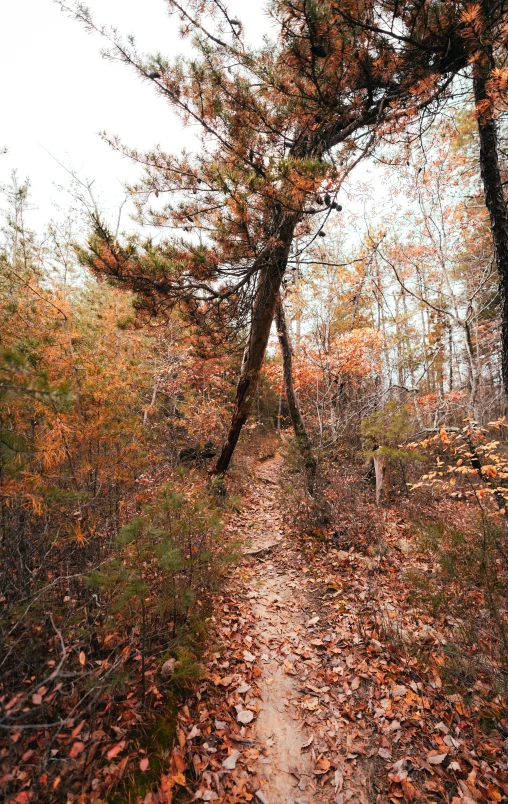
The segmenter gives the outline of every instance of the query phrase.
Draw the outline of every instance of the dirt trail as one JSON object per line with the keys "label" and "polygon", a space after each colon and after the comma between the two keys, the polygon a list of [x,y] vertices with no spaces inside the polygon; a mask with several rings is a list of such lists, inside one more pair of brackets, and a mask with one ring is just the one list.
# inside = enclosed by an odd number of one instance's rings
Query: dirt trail
{"label": "dirt trail", "polygon": [[[208,751],[216,751],[223,738],[229,755],[204,760],[203,785],[196,797],[211,801],[225,795],[225,801],[242,802],[243,790],[251,790],[249,801],[260,804],[366,804],[375,799],[371,784],[379,747],[373,741],[373,730],[364,726],[363,714],[352,711],[353,693],[343,681],[344,673],[349,674],[350,646],[357,637],[354,629],[343,616],[330,618],[320,611],[321,599],[315,595],[316,581],[301,543],[283,520],[281,480],[284,459],[278,454],[260,462],[252,453],[243,460],[249,482],[241,508],[227,522],[231,537],[240,538],[244,545],[244,558],[234,573],[217,622],[216,640],[222,647],[214,654],[208,671],[217,691],[213,697],[214,724],[210,730],[216,733],[202,745]],[[352,690],[358,690],[360,679],[355,680]]]}
{"label": "dirt trail", "polygon": [[280,491],[277,482],[282,460],[278,455],[257,467],[256,475],[263,487],[253,514],[254,534],[247,553],[252,555],[253,570],[248,587],[247,598],[251,601],[252,615],[258,625],[262,673],[257,682],[262,696],[255,728],[256,743],[267,753],[258,760],[258,773],[265,783],[258,798],[272,804],[308,804],[312,801],[326,802],[336,799],[319,793],[313,775],[314,769],[310,749],[313,739],[306,729],[296,704],[301,694],[299,685],[305,679],[306,671],[297,669],[301,655],[308,651],[305,642],[307,617],[302,610],[302,602],[299,598],[297,573],[290,566],[291,551],[284,535],[284,528],[278,502]]}

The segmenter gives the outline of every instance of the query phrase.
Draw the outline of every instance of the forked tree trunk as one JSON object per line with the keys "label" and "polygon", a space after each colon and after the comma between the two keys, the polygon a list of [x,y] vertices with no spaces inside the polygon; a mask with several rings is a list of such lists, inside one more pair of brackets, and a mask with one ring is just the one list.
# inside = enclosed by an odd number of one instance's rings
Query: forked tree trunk
{"label": "forked tree trunk", "polygon": [[295,434],[296,440],[304,462],[309,493],[313,494],[317,464],[301,413],[294,387],[292,361],[292,348],[283,305],[279,297],[276,309],[276,320],[277,332],[283,360],[283,373],[285,393],[291,420]]}
{"label": "forked tree trunk", "polygon": [[227,438],[217,462],[213,470],[213,474],[222,474],[226,472],[235,449],[242,428],[251,410],[256,391],[273,320],[281,283],[286,268],[296,220],[292,217],[283,221],[279,228],[277,243],[269,248],[258,258],[259,270],[256,291],[252,311],[252,317],[248,343],[245,350],[236,392],[235,407]]}
{"label": "forked tree trunk", "polygon": [[508,393],[508,207],[504,193],[499,163],[497,134],[495,121],[489,111],[488,105],[487,82],[492,74],[488,63],[474,66],[474,91],[478,117],[478,127],[480,143],[480,167],[486,204],[489,214],[496,263],[498,269],[502,324],[501,333],[501,353],[503,382],[506,396]]}

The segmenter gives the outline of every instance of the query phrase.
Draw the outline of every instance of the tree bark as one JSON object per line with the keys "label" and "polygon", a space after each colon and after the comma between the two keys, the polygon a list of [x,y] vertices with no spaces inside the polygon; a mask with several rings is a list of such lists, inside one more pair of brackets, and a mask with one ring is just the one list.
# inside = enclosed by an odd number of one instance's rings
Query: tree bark
{"label": "tree bark", "polygon": [[383,502],[388,502],[390,494],[390,474],[387,456],[379,448],[374,455],[374,463],[376,486],[376,503],[378,506]]}
{"label": "tree bark", "polygon": [[317,464],[301,413],[293,382],[292,351],[290,336],[282,302],[279,297],[276,308],[276,320],[277,332],[283,360],[283,373],[285,393],[291,420],[295,434],[296,440],[304,462],[309,493],[313,494]]}
{"label": "tree bark", "polygon": [[270,245],[259,257],[259,270],[248,342],[244,354],[236,393],[235,406],[227,438],[217,462],[213,470],[213,474],[222,474],[226,472],[235,449],[242,428],[251,410],[256,391],[273,320],[282,279],[287,266],[287,261],[296,223],[296,217],[292,216],[284,219],[280,225],[276,245]]}
{"label": "tree bark", "polygon": [[498,154],[498,146],[496,124],[488,105],[487,83],[491,74],[491,68],[485,56],[485,64],[475,64],[473,82],[478,118],[478,127],[480,143],[480,169],[484,190],[485,200],[489,215],[495,257],[498,271],[501,308],[501,354],[503,382],[505,393],[508,397],[508,207],[504,194]]}

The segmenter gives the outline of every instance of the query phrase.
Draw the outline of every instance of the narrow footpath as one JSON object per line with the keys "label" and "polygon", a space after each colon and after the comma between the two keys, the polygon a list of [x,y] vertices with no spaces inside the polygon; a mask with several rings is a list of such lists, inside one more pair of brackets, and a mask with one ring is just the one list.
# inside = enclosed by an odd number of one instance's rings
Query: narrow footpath
{"label": "narrow footpath", "polygon": [[[263,804],[301,804],[356,801],[366,804],[369,785],[368,769],[364,768],[368,736],[356,724],[349,724],[342,718],[337,699],[327,680],[335,679],[342,669],[333,667],[333,659],[342,654],[342,646],[334,651],[329,638],[320,638],[323,622],[307,592],[307,574],[295,540],[285,529],[280,506],[281,490],[278,482],[283,460],[278,454],[253,468],[253,481],[249,497],[229,526],[233,531],[246,534],[245,559],[232,583],[233,588],[240,588],[240,618],[231,634],[230,610],[225,612],[227,618],[225,640],[233,636],[234,643],[244,645],[233,656],[243,659],[236,667],[242,675],[243,683],[236,687],[239,700],[235,705],[238,723],[245,723],[241,734],[253,747],[235,755],[253,780],[256,798]],[[377,746],[372,746],[372,753],[377,755]],[[360,748],[361,755],[351,753]]]}

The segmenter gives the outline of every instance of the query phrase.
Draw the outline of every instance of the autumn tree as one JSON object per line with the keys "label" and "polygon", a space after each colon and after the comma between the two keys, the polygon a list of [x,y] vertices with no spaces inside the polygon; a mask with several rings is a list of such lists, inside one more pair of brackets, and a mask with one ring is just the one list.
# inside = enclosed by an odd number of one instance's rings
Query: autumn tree
{"label": "autumn tree", "polygon": [[352,25],[350,20],[359,9],[355,0],[340,5],[349,12],[342,20],[334,2],[318,3],[275,1],[268,7],[277,30],[275,38],[256,48],[249,47],[239,20],[233,18],[221,2],[193,2],[183,4],[170,0],[169,9],[180,17],[183,36],[192,35],[193,55],[170,61],[159,55],[141,56],[130,39],[126,43],[114,33],[100,28],[82,6],[73,12],[90,30],[100,31],[110,42],[109,56],[135,68],[177,112],[185,125],[198,125],[201,133],[199,148],[176,156],[157,148],[143,155],[113,140],[113,145],[145,167],[144,179],[135,190],[145,221],[174,230],[174,235],[156,246],[132,238],[120,244],[97,219],[86,261],[94,271],[137,293],[143,306],[156,314],[169,305],[180,304],[188,315],[207,318],[225,338],[228,328],[246,327],[247,336],[231,425],[215,470],[221,474],[227,469],[241,430],[251,408],[293,239],[303,233],[309,245],[322,231],[324,221],[341,210],[337,198],[345,178],[382,138],[419,114],[435,108],[446,94],[455,66],[428,82],[421,58],[416,64],[412,52],[391,42],[374,26]]}
{"label": "autumn tree", "polygon": [[[506,110],[508,82],[507,57],[508,6],[506,2],[458,0],[428,3],[423,0],[400,4],[391,0],[334,4],[336,14],[355,31],[361,26],[366,31],[382,36],[389,50],[395,50],[402,62],[412,65],[413,73],[419,72],[430,93],[447,75],[449,80],[449,93],[456,101],[472,95],[474,99],[479,139],[479,159],[485,202],[489,214],[492,239],[498,273],[502,315],[502,365],[505,393],[508,393],[508,212],[499,147],[499,119]],[[418,136],[418,130],[412,132],[413,142]]]}
{"label": "autumn tree", "polygon": [[[474,114],[466,109],[461,119],[457,113],[453,122],[446,118],[436,123],[412,150],[409,161],[391,168],[395,199],[392,206],[382,216],[383,239],[376,246],[376,270],[385,293],[394,300],[386,309],[390,337],[393,341],[391,371],[394,376],[391,382],[407,393],[426,387],[428,391],[437,395],[444,405],[446,395],[454,392],[468,393],[464,413],[480,422],[495,413],[486,409],[485,387],[489,388],[489,407],[495,403],[494,388],[499,387],[498,350],[484,336],[499,324],[496,275],[487,214],[481,196],[480,180],[475,151],[477,137],[471,129]],[[411,366],[410,350],[422,365],[418,378]],[[387,266],[394,276],[384,275]]]}

